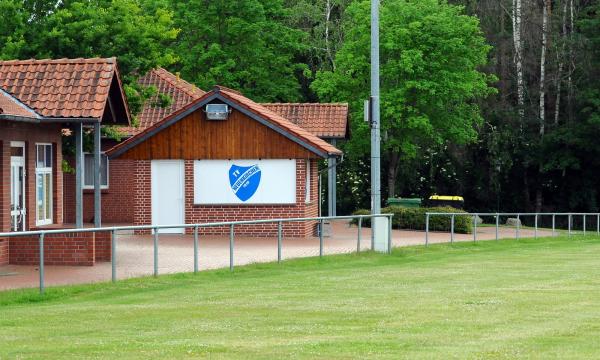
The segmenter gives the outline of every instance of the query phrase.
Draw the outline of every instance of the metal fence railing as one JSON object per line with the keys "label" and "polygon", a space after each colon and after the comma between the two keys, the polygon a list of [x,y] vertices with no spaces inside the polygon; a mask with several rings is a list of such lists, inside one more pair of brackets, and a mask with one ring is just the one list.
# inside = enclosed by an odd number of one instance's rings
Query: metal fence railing
{"label": "metal fence railing", "polygon": [[[355,250],[360,253],[361,249],[363,222],[364,218],[387,218],[388,227],[387,236],[387,253],[391,252],[392,245],[391,226],[393,214],[376,214],[374,215],[360,215],[302,218],[287,218],[207,223],[163,225],[120,226],[93,228],[54,229],[17,232],[0,233],[0,238],[32,236],[38,236],[39,256],[39,290],[43,295],[45,287],[45,268],[44,241],[46,236],[56,234],[91,233],[110,232],[110,244],[111,248],[110,259],[110,278],[112,282],[117,282],[117,259],[118,249],[117,232],[131,232],[145,230],[151,230],[152,240],[152,250],[153,276],[159,276],[159,240],[162,235],[159,230],[168,229],[191,229],[193,240],[193,272],[199,272],[199,254],[200,232],[211,228],[228,228],[229,254],[229,270],[234,270],[236,228],[253,225],[270,224],[276,225],[277,249],[277,261],[282,262],[282,256],[284,232],[284,224],[296,222],[314,222],[318,224],[317,233],[319,243],[318,256],[322,257],[324,253],[324,223],[336,220],[356,220],[358,227]],[[370,248],[374,249],[373,237],[372,235]],[[141,256],[137,254],[133,256]]]}
{"label": "metal fence railing", "polygon": [[[197,272],[205,269],[228,268],[233,271],[234,266],[259,262],[278,261],[294,257],[323,256],[327,254],[358,252],[368,248],[376,249],[368,220],[372,218],[387,218],[388,230],[379,244],[386,243],[385,251],[391,251],[393,239],[395,246],[419,245],[424,243],[489,240],[504,238],[512,238],[565,235],[595,233],[600,235],[600,213],[452,213],[430,212],[425,214],[425,231],[397,232],[392,240],[392,214],[338,216],[334,217],[292,218],[189,224],[123,226],[70,229],[51,229],[20,232],[0,233],[0,238],[25,237],[22,243],[36,250],[31,256],[38,269],[21,268],[9,271],[30,271],[26,280],[28,285],[21,285],[20,279],[4,277],[4,286],[0,281],[0,289],[39,285],[40,293],[44,292],[46,282],[51,285],[100,281],[116,281],[124,278],[182,272]],[[44,265],[55,265],[47,260],[52,258],[50,254],[44,254],[45,250],[54,251],[54,234],[71,234],[75,233],[102,233],[102,244],[110,256],[98,261],[92,270],[84,266],[64,268],[52,266],[47,272]],[[310,222],[318,226],[316,235],[298,240],[290,230],[298,222]],[[187,229],[186,236],[160,233],[164,229]],[[325,223],[336,224],[335,235],[330,237],[323,231]],[[261,236],[248,235],[248,229],[253,226],[261,232]],[[71,276],[82,275],[76,282],[68,282]],[[468,231],[464,231],[465,217],[470,224]],[[347,226],[349,220],[356,226],[355,230]],[[509,226],[505,224],[509,217],[513,219]],[[446,217],[441,223],[438,217]],[[146,231],[141,236],[138,231]]]}
{"label": "metal fence railing", "polygon": [[521,231],[526,220],[528,221],[528,227],[533,228],[534,233],[533,235],[536,239],[541,226],[547,226],[551,231],[551,236],[556,236],[559,229],[565,230],[570,237],[578,228],[585,236],[589,231],[588,222],[592,221],[592,228],[595,228],[596,234],[600,235],[600,213],[461,213],[457,212],[453,213],[430,212],[426,213],[425,228],[425,244],[429,245],[430,225],[432,217],[450,217],[450,242],[453,243],[455,239],[455,225],[457,217],[464,217],[471,218],[473,241],[477,241],[478,219],[491,218],[493,227],[495,225],[495,239],[499,240],[500,236],[499,233],[501,226],[501,218],[507,219],[511,217],[514,219],[515,239],[521,238]]}

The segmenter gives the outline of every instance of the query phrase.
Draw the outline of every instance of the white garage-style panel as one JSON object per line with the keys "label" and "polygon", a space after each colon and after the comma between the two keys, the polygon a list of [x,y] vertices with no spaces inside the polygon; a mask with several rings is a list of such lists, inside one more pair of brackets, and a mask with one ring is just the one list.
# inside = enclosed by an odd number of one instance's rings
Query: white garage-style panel
{"label": "white garage-style panel", "polygon": [[[181,224],[185,223],[184,202],[184,160],[152,160],[151,165],[152,220],[153,225],[164,225]],[[173,229],[160,229],[158,233],[184,233],[184,228],[175,228]]]}
{"label": "white garage-style panel", "polygon": [[194,163],[194,203],[203,205],[210,204],[296,204],[296,160],[291,159],[267,160],[199,160]]}

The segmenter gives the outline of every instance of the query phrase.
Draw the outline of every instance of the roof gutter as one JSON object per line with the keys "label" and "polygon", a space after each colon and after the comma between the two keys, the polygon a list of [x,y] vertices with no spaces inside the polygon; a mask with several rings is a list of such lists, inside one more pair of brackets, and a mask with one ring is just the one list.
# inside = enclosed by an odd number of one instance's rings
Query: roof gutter
{"label": "roof gutter", "polygon": [[0,114],[0,120],[5,120],[15,122],[36,123],[40,123],[40,119],[39,118],[35,118],[24,116],[13,115],[5,114]]}
{"label": "roof gutter", "polygon": [[101,123],[101,119],[99,118],[50,118],[46,117],[41,119],[43,122],[50,123],[89,123],[91,124],[96,123]]}
{"label": "roof gutter", "polygon": [[23,116],[14,115],[6,114],[0,114],[0,120],[12,121],[13,122],[36,123],[34,124],[45,123],[96,123],[101,121],[97,118],[52,118],[47,117],[35,118]]}

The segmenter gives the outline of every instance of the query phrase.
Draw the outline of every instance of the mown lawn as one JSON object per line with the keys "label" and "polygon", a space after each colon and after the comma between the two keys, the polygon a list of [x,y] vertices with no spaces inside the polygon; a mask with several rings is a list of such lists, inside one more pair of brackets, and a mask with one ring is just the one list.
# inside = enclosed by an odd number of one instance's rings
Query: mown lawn
{"label": "mown lawn", "polygon": [[47,295],[42,299],[32,290],[0,293],[0,358],[140,358],[263,358],[316,358],[337,359],[360,358],[424,358],[455,359],[572,358],[587,359],[600,357],[600,238],[588,237],[494,241],[396,249],[392,256],[372,254],[330,256],[324,259],[305,259],[237,268],[235,273],[219,271],[130,280],[118,283],[48,289]]}

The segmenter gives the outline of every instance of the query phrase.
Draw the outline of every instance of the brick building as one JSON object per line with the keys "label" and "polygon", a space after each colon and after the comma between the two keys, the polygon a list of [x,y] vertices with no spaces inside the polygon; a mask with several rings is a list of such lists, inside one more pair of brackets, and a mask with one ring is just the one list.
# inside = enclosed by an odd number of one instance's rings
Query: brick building
{"label": "brick building", "polygon": [[[341,156],[341,152],[330,144],[264,106],[254,102],[235,91],[220,86],[210,91],[156,123],[116,146],[107,152],[110,161],[133,161],[132,172],[135,184],[133,188],[133,223],[159,225],[295,217],[313,217],[318,215],[318,159]],[[287,223],[283,229],[285,236],[306,236],[314,232],[314,223]],[[239,227],[238,233],[262,236],[274,224]],[[215,119],[211,119],[211,105],[223,110]],[[206,232],[221,233],[228,229],[210,228]]]}
{"label": "brick building", "polygon": [[[171,222],[206,222],[271,218],[317,216],[319,206],[317,160],[326,158],[333,162],[341,153],[331,143],[348,136],[348,104],[257,104],[232,90],[218,87],[207,93],[162,69],[155,69],[140,79],[140,84],[157,86],[158,93],[139,114],[139,126],[132,127],[116,59],[102,59],[17,60],[0,62],[0,228],[1,232],[82,226],[87,223],[145,224]],[[48,236],[45,247],[48,264],[88,265],[110,258],[108,235],[79,233],[68,236]],[[0,264],[33,264],[38,256],[35,238],[19,241],[0,238]],[[218,170],[227,169],[229,178],[218,184],[224,201],[211,197],[211,187],[201,183],[212,179],[211,172],[222,174]],[[227,120],[207,121],[205,111],[208,104],[228,106]],[[285,236],[304,236],[314,231],[314,223],[298,224],[284,227]],[[121,142],[99,136],[103,125],[119,125],[125,139]],[[269,226],[240,227],[240,233],[262,235]],[[162,94],[173,100],[166,107],[154,106]]]}
{"label": "brick building", "polygon": [[[142,86],[154,86],[158,93],[146,103],[142,111],[138,116],[138,126],[121,128],[124,140],[136,135],[202,97],[207,93],[161,67],[150,71],[138,81]],[[321,104],[317,103],[270,103],[261,105],[325,141],[335,144],[336,141],[345,139],[349,136],[348,113],[348,105],[344,103]],[[140,181],[133,170],[138,167],[132,159],[114,158],[107,159],[106,182],[102,189],[102,219],[104,223],[119,224],[150,224],[151,218],[146,219],[146,222],[134,221],[134,211],[123,211],[124,208],[134,209],[136,196],[143,196],[144,192],[135,185]],[[65,222],[75,222],[75,202],[74,193],[75,179],[73,174],[65,174],[64,179]],[[93,191],[84,188],[83,217],[85,222],[92,222],[94,215],[94,206]],[[221,209],[230,211],[234,219],[247,219],[255,217],[244,217],[240,211],[235,212],[233,206]],[[335,189],[335,167],[330,167],[329,172],[329,188]],[[192,217],[199,220],[223,221],[227,217],[222,216]],[[166,95],[172,101],[166,106],[157,106],[161,95]],[[106,138],[103,142],[103,150],[107,151],[117,142]],[[263,211],[265,217],[277,217],[278,211]],[[186,182],[186,194],[193,194]],[[313,211],[318,211],[317,198]],[[150,186],[149,183],[142,182],[142,186]],[[317,176],[316,163],[313,175]],[[215,207],[212,214],[219,214]],[[187,167],[191,166],[187,162],[186,171],[190,171]],[[316,189],[312,195],[318,196]],[[334,204],[335,198],[328,200]],[[146,191],[146,196],[150,196],[150,192]],[[68,162],[72,162],[71,158],[67,157]],[[332,157],[330,163],[336,160]],[[263,205],[262,210],[267,210]]]}
{"label": "brick building", "polygon": [[[0,232],[21,231],[52,227],[57,228],[64,226],[63,167],[63,153],[68,152],[63,146],[63,134],[85,128],[86,132],[95,127],[99,130],[100,124],[129,125],[129,116],[119,77],[116,59],[72,59],[0,61],[0,179]],[[74,264],[89,264],[95,261],[95,240],[93,235],[76,234],[68,240],[59,236],[51,236],[47,242],[49,261],[52,254],[63,253],[62,249],[85,249],[86,254],[71,251],[65,263]],[[27,263],[35,260],[37,250],[15,239],[0,239],[0,264],[13,263]],[[60,256],[51,263],[61,263]],[[86,242],[86,246],[74,243],[78,241]]]}

